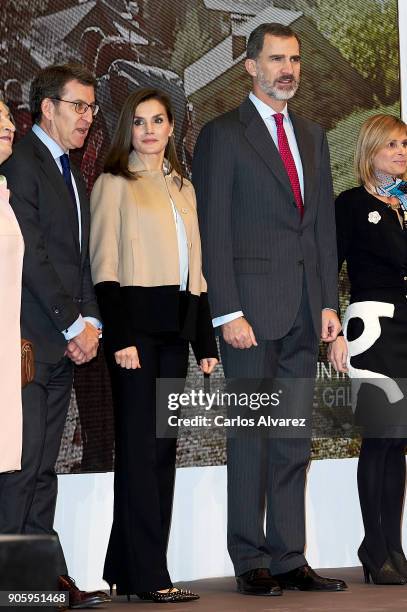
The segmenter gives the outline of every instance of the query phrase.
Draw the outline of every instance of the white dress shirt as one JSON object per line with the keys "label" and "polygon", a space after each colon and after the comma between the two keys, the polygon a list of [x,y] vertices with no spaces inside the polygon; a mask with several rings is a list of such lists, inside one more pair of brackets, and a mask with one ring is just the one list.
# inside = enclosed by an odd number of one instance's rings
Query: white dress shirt
{"label": "white dress shirt", "polygon": [[[61,174],[63,173],[60,158],[65,153],[69,153],[69,151],[64,151],[57,142],[50,137],[38,124],[34,124],[32,130],[35,134],[47,148],[50,152]],[[62,332],[66,340],[68,341],[81,333],[85,328],[85,321],[87,321],[99,329],[103,328],[101,322],[97,319],[93,317],[83,317],[79,315],[78,319],[68,328]],[[71,171],[71,176],[75,197],[77,210],[79,233],[79,244],[81,249],[82,230],[81,223],[81,216],[80,201],[74,176]]]}
{"label": "white dress shirt", "polygon": [[[283,126],[286,133],[289,145],[295,164],[299,180],[302,197],[304,201],[304,185],[303,168],[299,151],[292,123],[288,113],[287,103],[281,113],[283,116]],[[278,114],[277,112],[258,98],[251,92],[249,98],[256,108],[264,122],[272,138],[275,145],[278,149],[277,127],[273,115]]]}
{"label": "white dress shirt", "polygon": [[178,245],[179,257],[180,281],[180,291],[186,291],[187,287],[189,270],[188,247],[188,242],[184,223],[175,206],[171,198],[170,198],[173,211],[176,228]]}
{"label": "white dress shirt", "polygon": [[[290,149],[293,156],[296,167],[302,196],[304,200],[304,180],[302,163],[291,120],[288,113],[287,104],[281,112],[284,116],[283,123]],[[266,104],[250,91],[249,98],[256,108],[264,122],[271,136],[276,147],[278,148],[277,128],[276,123],[272,116],[277,113],[270,106]],[[213,327],[220,326],[244,315],[242,311],[237,311],[232,313],[217,317],[212,320]]]}
{"label": "white dress shirt", "polygon": [[183,221],[177,210],[177,209],[170,194],[166,180],[166,176],[168,173],[167,163],[165,159],[163,169],[165,176],[165,183],[169,199],[171,203],[173,213],[177,236],[179,260],[180,291],[186,291],[188,282],[189,266],[189,260],[188,241],[185,226]]}

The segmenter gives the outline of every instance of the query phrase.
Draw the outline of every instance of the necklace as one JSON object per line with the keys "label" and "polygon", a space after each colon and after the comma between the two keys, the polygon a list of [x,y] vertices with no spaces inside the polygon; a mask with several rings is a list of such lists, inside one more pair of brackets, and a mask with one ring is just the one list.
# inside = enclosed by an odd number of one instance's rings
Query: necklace
{"label": "necklace", "polygon": [[397,212],[399,212],[401,208],[401,204],[399,200],[398,199],[393,197],[387,196],[387,202],[384,202],[388,207]]}
{"label": "necklace", "polygon": [[397,214],[398,220],[402,229],[405,230],[407,229],[407,211],[403,208],[402,207],[400,201],[396,199],[398,201],[390,201],[394,198],[388,198],[389,202],[385,205]]}
{"label": "necklace", "polygon": [[396,213],[398,221],[400,225],[403,230],[407,230],[407,212],[402,205],[399,199],[395,197],[390,195],[386,195],[378,193],[378,190],[375,191],[368,188],[368,192],[376,198],[380,200],[388,209]]}

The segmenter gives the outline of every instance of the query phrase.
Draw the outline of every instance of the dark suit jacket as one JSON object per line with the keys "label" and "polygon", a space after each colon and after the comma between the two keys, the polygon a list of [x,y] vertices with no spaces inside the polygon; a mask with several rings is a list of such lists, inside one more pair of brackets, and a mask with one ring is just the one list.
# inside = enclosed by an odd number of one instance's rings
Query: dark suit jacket
{"label": "dark suit jacket", "polygon": [[400,225],[397,214],[381,200],[367,192],[363,185],[341,192],[336,201],[336,214],[338,257],[339,271],[346,259],[347,271],[351,287],[351,301],[373,300],[405,303],[407,287],[407,234]]}
{"label": "dark suit jacket", "polygon": [[25,251],[23,267],[22,307],[21,314],[22,336],[33,341],[36,360],[48,363],[56,362],[63,356],[67,343],[61,331],[67,329],[80,315],[100,318],[94,294],[90,270],[88,250],[90,220],[89,205],[84,184],[78,172],[72,167],[79,195],[81,208],[82,244],[80,249],[77,212],[61,173],[47,148],[31,130],[16,146],[12,156],[0,169],[7,179],[11,195],[10,201],[19,223],[25,242]]}
{"label": "dark suit jacket", "polygon": [[300,118],[290,113],[304,169],[304,217],[301,223],[288,176],[278,151],[259,113],[250,100],[246,99],[240,107],[208,123],[201,131],[195,149],[193,164],[193,182],[196,188],[203,252],[203,268],[208,284],[208,292],[213,318],[241,310],[260,339],[278,339],[287,334],[293,324],[300,305],[305,272],[308,297],[316,334],[320,333],[322,307],[337,308],[337,260],[332,182],[327,141],[322,128],[308,120]]}

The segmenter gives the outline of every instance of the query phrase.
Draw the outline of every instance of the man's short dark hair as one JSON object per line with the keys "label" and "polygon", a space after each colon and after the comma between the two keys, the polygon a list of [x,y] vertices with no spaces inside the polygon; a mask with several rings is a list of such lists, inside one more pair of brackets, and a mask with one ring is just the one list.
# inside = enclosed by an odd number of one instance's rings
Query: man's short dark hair
{"label": "man's short dark hair", "polygon": [[82,85],[96,87],[96,79],[88,69],[80,64],[69,63],[67,64],[50,66],[42,70],[33,81],[30,88],[30,109],[33,123],[39,123],[42,117],[41,105],[44,98],[55,98],[62,97],[64,88],[67,83],[73,80],[77,81]]}
{"label": "man's short dark hair", "polygon": [[257,59],[263,48],[265,35],[270,35],[283,38],[288,38],[295,37],[300,47],[301,43],[299,37],[293,29],[288,26],[285,26],[279,23],[272,22],[270,23],[265,23],[261,24],[251,32],[247,44],[246,54],[248,59]]}

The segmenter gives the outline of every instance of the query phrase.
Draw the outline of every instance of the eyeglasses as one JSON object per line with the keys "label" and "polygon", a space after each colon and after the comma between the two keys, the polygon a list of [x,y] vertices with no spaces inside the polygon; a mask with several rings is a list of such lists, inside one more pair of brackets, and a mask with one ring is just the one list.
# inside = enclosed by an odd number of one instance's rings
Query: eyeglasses
{"label": "eyeglasses", "polygon": [[93,117],[95,117],[99,111],[99,107],[96,103],[88,104],[82,101],[71,101],[62,99],[58,97],[55,97],[50,99],[64,102],[74,105],[76,113],[81,115],[85,114],[90,107]]}

